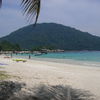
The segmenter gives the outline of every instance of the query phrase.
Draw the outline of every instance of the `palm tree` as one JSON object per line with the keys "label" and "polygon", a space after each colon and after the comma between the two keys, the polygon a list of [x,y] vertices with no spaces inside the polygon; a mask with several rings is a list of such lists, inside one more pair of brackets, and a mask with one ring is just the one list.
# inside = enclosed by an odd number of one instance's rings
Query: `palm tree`
{"label": "palm tree", "polygon": [[[40,8],[41,0],[22,0],[21,4],[24,12],[24,14],[26,14],[29,20],[31,20],[35,17],[36,18],[35,21],[35,25],[36,23],[40,12]],[[0,0],[0,8],[2,4],[2,0]]]}
{"label": "palm tree", "polygon": [[3,0],[0,0],[0,6],[1,8],[2,1]]}

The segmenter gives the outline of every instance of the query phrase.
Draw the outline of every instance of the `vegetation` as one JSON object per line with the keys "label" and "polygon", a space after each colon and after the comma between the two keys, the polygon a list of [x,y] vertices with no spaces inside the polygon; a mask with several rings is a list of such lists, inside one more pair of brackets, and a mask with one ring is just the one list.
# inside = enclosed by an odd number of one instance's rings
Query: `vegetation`
{"label": "vegetation", "polygon": [[1,81],[0,84],[0,100],[20,100],[16,98],[12,99],[11,98],[16,92],[20,91],[22,87],[21,84],[17,83],[18,82],[6,81]]}
{"label": "vegetation", "polygon": [[20,44],[21,48],[26,49],[34,49],[32,50],[36,49],[40,49],[40,47],[46,47],[46,48],[50,46],[56,49],[73,50],[100,50],[100,37],[94,36],[86,32],[83,32],[70,27],[64,26],[59,24],[49,23],[45,23],[43,24],[37,24],[36,27],[33,28],[33,25],[28,26],[20,29],[16,31],[11,33],[11,34],[0,39],[0,41],[4,41],[5,40],[15,44]]}
{"label": "vegetation", "polygon": [[[10,76],[4,71],[2,71],[0,70],[0,80],[4,80],[9,78]],[[3,70],[3,67],[0,66],[0,69],[2,68]]]}
{"label": "vegetation", "polygon": [[35,46],[30,50],[33,51],[42,51],[44,49],[54,50],[55,48],[52,46]]}
{"label": "vegetation", "polygon": [[[69,86],[57,85],[53,86],[47,85],[49,86],[45,85],[42,85],[35,87],[37,88],[32,87],[34,88],[30,88],[26,90],[26,89],[25,85],[15,82],[9,81],[2,81],[4,82],[0,82],[0,100],[97,100],[95,96],[88,91],[85,91],[77,89],[72,88]],[[27,91],[22,91],[22,89],[24,89]]]}
{"label": "vegetation", "polygon": [[0,80],[4,80],[10,77],[5,71],[0,71]]}
{"label": "vegetation", "polygon": [[21,50],[20,46],[17,44],[13,44],[7,41],[3,41],[1,42],[0,43],[0,51],[17,51]]}

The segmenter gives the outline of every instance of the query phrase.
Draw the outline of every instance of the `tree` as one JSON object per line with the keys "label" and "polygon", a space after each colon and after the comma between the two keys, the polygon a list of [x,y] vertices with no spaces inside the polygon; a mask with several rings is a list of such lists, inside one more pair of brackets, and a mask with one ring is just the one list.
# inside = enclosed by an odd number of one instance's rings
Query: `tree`
{"label": "tree", "polygon": [[[36,17],[35,21],[35,25],[36,23],[40,12],[40,8],[41,0],[22,0],[21,4],[23,8],[24,14],[27,15],[28,19],[31,20],[35,17]],[[2,0],[0,0],[0,8],[2,4]]]}
{"label": "tree", "polygon": [[0,43],[0,52],[1,50],[6,51],[20,51],[21,49],[19,45],[20,44],[13,44],[7,41],[3,41],[1,42]]}
{"label": "tree", "polygon": [[14,50],[18,51],[22,50],[21,49],[19,44],[15,44],[14,46]]}
{"label": "tree", "polygon": [[2,46],[0,44],[0,52],[2,50]]}

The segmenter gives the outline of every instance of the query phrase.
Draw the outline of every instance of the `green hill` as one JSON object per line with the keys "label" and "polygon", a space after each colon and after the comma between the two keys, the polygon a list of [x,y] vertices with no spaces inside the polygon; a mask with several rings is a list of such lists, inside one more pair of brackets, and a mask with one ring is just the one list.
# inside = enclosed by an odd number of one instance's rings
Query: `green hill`
{"label": "green hill", "polygon": [[0,38],[0,41],[4,41],[5,40],[15,44],[19,44],[22,48],[30,49],[37,46],[49,46],[53,47],[57,49],[72,50],[100,50],[100,37],[94,36],[86,32],[83,32],[73,28],[65,26],[59,24],[51,23],[44,23],[42,24],[38,24],[34,27],[33,25],[27,26],[16,31],[11,33],[11,34],[2,38]]}

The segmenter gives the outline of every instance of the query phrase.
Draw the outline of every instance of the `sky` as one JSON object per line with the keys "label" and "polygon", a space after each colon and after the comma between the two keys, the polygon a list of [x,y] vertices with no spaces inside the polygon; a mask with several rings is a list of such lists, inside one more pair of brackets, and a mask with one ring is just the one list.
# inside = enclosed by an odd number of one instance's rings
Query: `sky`
{"label": "sky", "polygon": [[[68,26],[70,26],[85,32],[88,32],[94,35],[100,36],[100,0],[41,0],[41,10],[40,15],[38,21],[38,23],[52,23],[50,22],[62,24]],[[23,16],[22,10],[20,4],[21,0],[3,0],[3,5],[1,10],[0,8],[0,37],[5,36],[18,29],[25,26],[33,23],[34,22],[30,23],[28,22],[26,16]]]}

